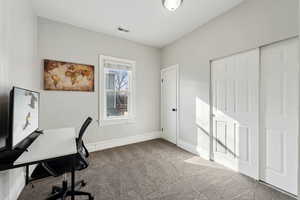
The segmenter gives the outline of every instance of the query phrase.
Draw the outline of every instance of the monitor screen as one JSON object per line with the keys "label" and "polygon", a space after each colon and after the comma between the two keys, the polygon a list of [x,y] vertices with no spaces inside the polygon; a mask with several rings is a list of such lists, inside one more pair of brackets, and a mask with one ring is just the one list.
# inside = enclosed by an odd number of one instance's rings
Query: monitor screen
{"label": "monitor screen", "polygon": [[36,92],[15,87],[14,87],[12,91],[11,106],[12,106],[11,113],[12,114],[11,118],[12,122],[11,127],[11,144],[13,148],[25,139],[36,130],[39,128],[39,104],[40,96],[38,92]]}

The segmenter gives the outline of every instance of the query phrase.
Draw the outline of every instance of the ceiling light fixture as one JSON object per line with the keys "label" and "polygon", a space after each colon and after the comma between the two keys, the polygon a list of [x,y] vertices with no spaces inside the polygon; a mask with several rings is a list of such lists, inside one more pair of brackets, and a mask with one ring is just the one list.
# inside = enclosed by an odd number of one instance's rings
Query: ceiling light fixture
{"label": "ceiling light fixture", "polygon": [[180,7],[183,1],[184,0],[162,0],[162,3],[164,7],[170,11],[174,11]]}

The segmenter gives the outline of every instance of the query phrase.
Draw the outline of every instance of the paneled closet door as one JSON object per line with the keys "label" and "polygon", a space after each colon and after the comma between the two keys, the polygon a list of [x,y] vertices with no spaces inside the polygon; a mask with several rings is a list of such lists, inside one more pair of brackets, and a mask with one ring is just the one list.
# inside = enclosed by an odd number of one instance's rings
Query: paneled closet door
{"label": "paneled closet door", "polygon": [[247,52],[238,54],[219,60],[213,61],[211,65],[212,77],[212,95],[213,117],[213,159],[217,162],[225,166],[254,178],[258,179],[259,166],[258,163],[258,149],[259,145],[258,138],[259,122],[258,124],[259,116],[258,104],[259,100],[259,49],[255,49]]}
{"label": "paneled closet door", "polygon": [[261,48],[261,77],[262,89],[261,93],[262,101],[262,121],[261,145],[260,179],[266,182],[293,194],[297,195],[297,186],[298,147],[299,99],[299,68],[298,45],[298,39],[292,39]]}

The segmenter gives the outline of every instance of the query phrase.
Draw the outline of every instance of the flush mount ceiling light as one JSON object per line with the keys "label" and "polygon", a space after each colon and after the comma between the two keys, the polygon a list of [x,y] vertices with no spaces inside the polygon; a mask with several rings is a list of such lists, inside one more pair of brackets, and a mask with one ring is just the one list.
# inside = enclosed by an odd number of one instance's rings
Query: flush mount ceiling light
{"label": "flush mount ceiling light", "polygon": [[162,3],[164,7],[170,11],[174,11],[180,7],[183,1],[184,0],[162,0]]}

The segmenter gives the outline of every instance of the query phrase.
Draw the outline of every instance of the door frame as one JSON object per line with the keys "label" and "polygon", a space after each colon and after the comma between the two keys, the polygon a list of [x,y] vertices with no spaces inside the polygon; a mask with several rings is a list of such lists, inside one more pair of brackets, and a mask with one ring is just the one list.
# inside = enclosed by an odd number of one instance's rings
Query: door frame
{"label": "door frame", "polygon": [[177,64],[167,67],[163,67],[161,70],[160,78],[161,98],[160,103],[161,109],[161,115],[160,113],[161,118],[160,123],[161,121],[161,126],[162,136],[163,134],[163,104],[162,100],[163,96],[163,73],[167,71],[175,69],[176,71],[176,108],[177,109],[176,116],[176,143],[175,143],[178,147],[179,143],[179,126],[180,106],[179,99],[180,93],[179,86],[180,81],[179,72],[179,65]]}

